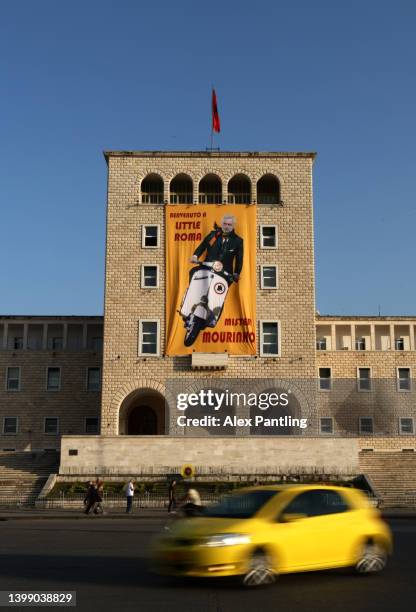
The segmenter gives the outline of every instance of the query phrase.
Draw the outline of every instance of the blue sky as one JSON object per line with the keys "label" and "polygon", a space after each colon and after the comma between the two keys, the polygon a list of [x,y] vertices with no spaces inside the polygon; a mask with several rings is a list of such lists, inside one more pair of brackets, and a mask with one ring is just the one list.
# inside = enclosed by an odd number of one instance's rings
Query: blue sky
{"label": "blue sky", "polygon": [[222,130],[217,143],[222,150],[318,151],[314,172],[317,307],[322,314],[377,314],[380,304],[382,314],[416,314],[414,273],[416,212],[415,163],[415,115],[416,3],[409,1],[332,2],[328,0],[285,2],[281,0],[191,2],[182,0],[158,2],[91,0],[70,2],[17,0],[2,4],[0,26],[0,130],[1,274],[0,314],[102,314],[103,308],[106,175],[103,149],[205,149],[209,140],[211,82],[216,85]]}

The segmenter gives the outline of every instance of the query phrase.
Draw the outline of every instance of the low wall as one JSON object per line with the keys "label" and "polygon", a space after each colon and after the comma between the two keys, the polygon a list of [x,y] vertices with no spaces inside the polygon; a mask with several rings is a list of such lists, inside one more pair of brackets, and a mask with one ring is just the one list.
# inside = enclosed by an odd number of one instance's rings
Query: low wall
{"label": "low wall", "polygon": [[399,452],[405,449],[411,449],[416,450],[416,436],[409,436],[401,435],[403,436],[389,437],[381,437],[370,436],[362,437],[358,439],[360,450],[371,449],[377,452]]}
{"label": "low wall", "polygon": [[61,442],[61,460],[59,474],[99,475],[162,474],[178,472],[183,464],[193,464],[199,474],[229,475],[234,474],[261,474],[298,473],[353,474],[359,471],[358,459],[359,447],[358,440],[353,438],[303,438],[287,436],[267,437],[263,436],[246,438],[210,437],[126,436],[63,436]]}

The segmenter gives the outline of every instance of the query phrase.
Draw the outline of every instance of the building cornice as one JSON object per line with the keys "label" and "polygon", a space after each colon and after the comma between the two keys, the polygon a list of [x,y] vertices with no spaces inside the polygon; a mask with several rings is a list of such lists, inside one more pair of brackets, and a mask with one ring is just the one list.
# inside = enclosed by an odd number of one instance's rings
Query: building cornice
{"label": "building cornice", "polygon": [[211,158],[220,159],[268,159],[291,158],[310,159],[314,160],[317,156],[317,152],[277,152],[255,151],[241,151],[237,152],[229,151],[119,151],[107,150],[103,152],[107,164],[110,157],[126,157],[149,158],[203,158],[207,159]]}

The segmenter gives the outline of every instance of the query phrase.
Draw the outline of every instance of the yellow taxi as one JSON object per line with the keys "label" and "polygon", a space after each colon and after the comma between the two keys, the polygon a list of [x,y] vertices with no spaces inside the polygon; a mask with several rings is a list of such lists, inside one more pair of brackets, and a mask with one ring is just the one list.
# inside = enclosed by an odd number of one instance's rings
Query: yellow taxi
{"label": "yellow taxi", "polygon": [[278,574],[346,567],[352,566],[359,573],[375,573],[383,569],[392,550],[392,537],[388,526],[381,518],[379,511],[370,504],[365,494],[355,489],[332,486],[310,485],[289,485],[285,486],[266,486],[243,489],[226,496],[216,504],[207,507],[202,516],[177,520],[154,542],[152,555],[156,569],[164,574],[201,577],[226,576],[241,576],[244,586],[256,586],[272,583]]}

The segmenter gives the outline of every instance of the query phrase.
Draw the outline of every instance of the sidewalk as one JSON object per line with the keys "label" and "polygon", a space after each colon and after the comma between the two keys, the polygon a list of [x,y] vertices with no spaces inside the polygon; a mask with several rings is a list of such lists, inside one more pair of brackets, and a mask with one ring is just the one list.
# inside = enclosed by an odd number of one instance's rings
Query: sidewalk
{"label": "sidewalk", "polygon": [[[169,516],[166,508],[136,508],[130,515],[118,508],[113,510],[110,507],[104,514],[96,515],[91,514],[86,515],[80,510],[37,509],[31,508],[26,509],[8,508],[0,508],[0,521],[17,520],[41,520],[68,519],[92,521],[90,520],[113,519],[136,520],[149,519],[163,521]],[[416,519],[416,509],[392,508],[381,511],[384,519]]]}
{"label": "sidewalk", "polygon": [[95,515],[92,513],[87,515],[81,510],[42,509],[28,508],[29,509],[7,508],[0,508],[0,521],[15,520],[43,520],[60,519],[87,520],[114,519],[137,520],[147,519],[162,520],[167,519],[168,515],[167,509],[161,508],[143,508],[135,509],[129,514],[118,508],[105,510],[104,514]]}

